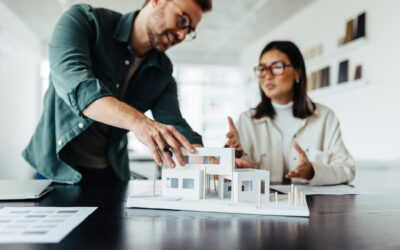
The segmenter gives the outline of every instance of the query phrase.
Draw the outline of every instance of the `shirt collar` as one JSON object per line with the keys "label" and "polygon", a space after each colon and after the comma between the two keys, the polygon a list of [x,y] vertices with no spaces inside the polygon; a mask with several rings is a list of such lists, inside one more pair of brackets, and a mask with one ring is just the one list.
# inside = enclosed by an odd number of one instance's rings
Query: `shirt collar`
{"label": "shirt collar", "polygon": [[[130,44],[132,33],[132,28],[134,21],[138,14],[139,14],[140,10],[136,10],[138,11],[127,13],[121,17],[113,37],[116,40],[122,42],[127,43],[130,48]],[[143,64],[147,67],[154,66],[172,73],[172,66],[170,62],[165,53],[157,51],[156,49],[151,49],[146,55],[144,61],[143,59]]]}
{"label": "shirt collar", "polygon": [[[266,116],[264,116],[258,119],[254,119],[254,122],[257,123],[270,122],[272,121],[270,117]],[[312,116],[314,116],[318,117],[320,113],[320,111],[318,107],[317,105]],[[307,100],[307,104],[312,110],[313,106],[312,103],[310,100]],[[252,115],[255,113],[255,110],[253,110]],[[304,121],[308,119],[309,117],[305,118],[307,119],[303,119],[301,120],[305,120]],[[292,104],[293,106],[293,103]]]}
{"label": "shirt collar", "polygon": [[114,33],[113,38],[117,40],[117,41],[129,43],[131,39],[131,35],[133,22],[139,12],[139,9],[138,11],[132,12],[126,14],[121,17],[116,30]]}

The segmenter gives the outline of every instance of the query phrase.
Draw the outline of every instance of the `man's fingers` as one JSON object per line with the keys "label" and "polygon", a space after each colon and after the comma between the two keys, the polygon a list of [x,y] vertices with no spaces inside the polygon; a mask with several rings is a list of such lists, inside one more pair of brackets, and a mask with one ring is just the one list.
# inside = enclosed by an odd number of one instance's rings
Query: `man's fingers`
{"label": "man's fingers", "polygon": [[231,131],[226,134],[226,138],[228,138],[229,139],[233,137],[233,133]]}
{"label": "man's fingers", "polygon": [[227,117],[230,128],[230,129],[235,130],[236,130],[235,126],[231,117],[229,116]]}
{"label": "man's fingers", "polygon": [[168,145],[160,135],[155,138],[155,140],[156,144],[159,150],[159,151],[164,159],[167,163],[169,167],[174,168],[176,165],[171,156],[169,152],[170,151],[164,151],[165,148],[169,146]]}
{"label": "man's fingers", "polygon": [[171,131],[173,135],[176,139],[188,152],[192,153],[192,154],[196,152],[196,151],[192,144],[180,133],[172,126],[169,126],[170,130]]}
{"label": "man's fingers", "polygon": [[155,161],[158,166],[162,166],[163,164],[163,162],[156,145],[152,140],[149,146],[148,146],[152,154]]}
{"label": "man's fingers", "polygon": [[167,134],[164,135],[166,141],[175,155],[178,161],[181,166],[184,166],[186,162],[182,152],[181,148],[179,144],[172,135],[167,133]]}
{"label": "man's fingers", "polygon": [[167,163],[170,168],[175,168],[176,165],[171,156],[169,152],[170,151],[165,151],[161,148],[159,148],[160,152],[164,159]]}
{"label": "man's fingers", "polygon": [[175,168],[176,166],[176,165],[171,156],[169,152],[166,152],[162,150],[161,149],[162,155],[164,159],[167,163],[170,168]]}

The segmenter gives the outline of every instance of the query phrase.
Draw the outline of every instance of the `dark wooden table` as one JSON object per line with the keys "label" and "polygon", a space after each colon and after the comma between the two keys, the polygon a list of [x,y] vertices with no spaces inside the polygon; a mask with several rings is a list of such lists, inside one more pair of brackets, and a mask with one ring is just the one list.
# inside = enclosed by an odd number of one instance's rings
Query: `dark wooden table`
{"label": "dark wooden table", "polygon": [[90,185],[54,185],[54,190],[47,196],[36,202],[0,202],[0,206],[95,206],[99,208],[69,234],[59,244],[16,244],[0,245],[0,249],[30,249],[144,249],[278,249],[373,249],[400,248],[400,198],[398,193],[385,194],[332,196],[308,196],[307,201],[311,214],[309,218],[304,218],[207,213],[137,209],[125,209],[125,203],[130,183],[105,184]]}

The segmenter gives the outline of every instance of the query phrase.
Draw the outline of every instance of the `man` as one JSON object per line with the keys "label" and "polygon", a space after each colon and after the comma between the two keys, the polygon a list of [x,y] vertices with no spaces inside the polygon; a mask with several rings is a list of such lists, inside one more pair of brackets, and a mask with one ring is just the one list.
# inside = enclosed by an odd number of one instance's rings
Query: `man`
{"label": "man", "polygon": [[[131,130],[139,140],[150,149],[157,164],[162,165],[164,159],[171,168],[176,166],[170,155],[170,149],[176,155],[180,165],[186,165],[180,146],[193,153],[194,147],[203,145],[201,136],[194,132],[182,117],[178,105],[176,83],[172,76],[172,64],[164,53],[168,48],[183,41],[188,36],[195,37],[195,30],[202,17],[202,13],[211,10],[211,0],[147,0],[140,11],[124,15],[105,9],[99,9],[83,4],[74,6],[62,16],[55,28],[49,46],[49,56],[51,71],[49,88],[45,96],[43,115],[29,144],[23,153],[23,157],[43,176],[57,182],[74,184],[86,179],[93,179],[97,181],[116,180],[129,180],[129,171],[126,133]],[[146,110],[151,110],[156,121],[150,119],[143,115]]]}

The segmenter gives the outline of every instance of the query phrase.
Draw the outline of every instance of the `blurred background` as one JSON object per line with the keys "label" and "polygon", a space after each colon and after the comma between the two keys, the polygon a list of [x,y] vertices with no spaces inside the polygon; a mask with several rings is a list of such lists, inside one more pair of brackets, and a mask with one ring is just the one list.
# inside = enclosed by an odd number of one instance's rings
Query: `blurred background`
{"label": "blurred background", "polygon": [[[182,114],[192,127],[203,136],[205,147],[222,147],[228,130],[227,115],[231,116],[236,121],[240,113],[256,105],[260,101],[258,83],[251,69],[258,63],[259,52],[271,40],[291,40],[297,44],[305,57],[310,86],[309,94],[311,98],[332,108],[340,120],[344,142],[357,161],[357,168],[375,168],[400,167],[400,97],[400,83],[399,68],[400,48],[399,17],[400,1],[394,0],[335,0],[214,0],[212,12],[205,14],[197,30],[197,40],[182,43],[167,52],[174,65],[174,75],[177,81]],[[53,28],[61,14],[74,4],[84,2],[96,7],[104,7],[124,13],[141,8],[144,0],[91,0],[87,1],[67,0],[0,0],[0,115],[0,179],[32,178],[34,171],[21,157],[21,152],[28,142],[40,117],[43,95],[48,85],[49,65],[47,55],[47,47]],[[131,135],[129,145],[133,171],[143,176],[152,175],[152,170],[148,166],[154,164],[147,149]]]}

